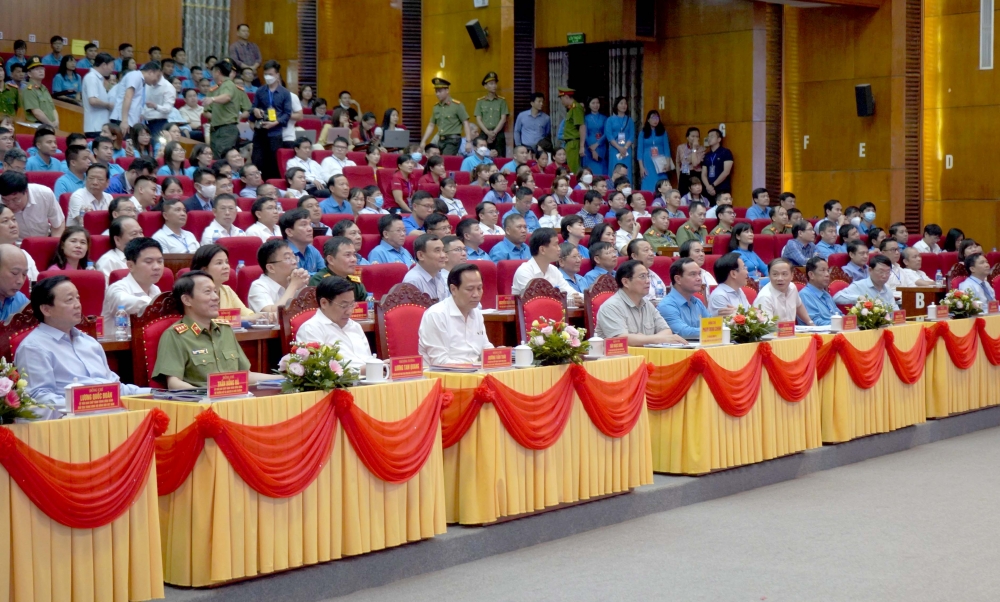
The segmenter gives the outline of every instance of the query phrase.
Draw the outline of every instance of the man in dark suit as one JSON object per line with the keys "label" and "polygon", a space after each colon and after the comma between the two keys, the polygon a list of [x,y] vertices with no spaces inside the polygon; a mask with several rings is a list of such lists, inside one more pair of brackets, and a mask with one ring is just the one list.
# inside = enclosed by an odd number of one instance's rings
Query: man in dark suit
{"label": "man in dark suit", "polygon": [[212,202],[216,195],[215,176],[211,169],[199,168],[194,172],[192,177],[196,194],[183,202],[185,207],[188,211],[212,210]]}

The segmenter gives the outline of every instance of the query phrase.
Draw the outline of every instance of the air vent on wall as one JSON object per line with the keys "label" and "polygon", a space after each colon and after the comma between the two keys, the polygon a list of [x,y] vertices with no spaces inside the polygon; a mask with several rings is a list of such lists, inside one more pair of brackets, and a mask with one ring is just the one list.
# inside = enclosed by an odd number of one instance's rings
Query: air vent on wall
{"label": "air vent on wall", "polygon": [[994,23],[994,0],[981,0],[980,13],[980,69],[993,69]]}

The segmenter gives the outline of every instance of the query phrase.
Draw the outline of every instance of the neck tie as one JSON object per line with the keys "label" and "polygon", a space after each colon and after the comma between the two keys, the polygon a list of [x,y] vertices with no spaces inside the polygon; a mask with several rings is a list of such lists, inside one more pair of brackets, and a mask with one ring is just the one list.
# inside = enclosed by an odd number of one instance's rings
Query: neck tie
{"label": "neck tie", "polygon": [[985,281],[980,281],[980,285],[984,292],[986,301],[990,301],[993,300],[992,293],[986,285]]}

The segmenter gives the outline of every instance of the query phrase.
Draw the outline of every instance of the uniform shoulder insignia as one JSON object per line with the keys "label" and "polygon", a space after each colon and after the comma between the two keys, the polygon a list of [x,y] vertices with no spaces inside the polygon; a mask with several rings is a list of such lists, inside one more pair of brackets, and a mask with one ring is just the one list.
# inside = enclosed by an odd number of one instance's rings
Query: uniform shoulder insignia
{"label": "uniform shoulder insignia", "polygon": [[505,100],[505,97],[499,96],[498,94],[497,99],[504,100]]}
{"label": "uniform shoulder insignia", "polygon": [[459,100],[455,99],[451,99],[452,101],[453,102],[457,104],[462,104]]}
{"label": "uniform shoulder insignia", "polygon": [[212,320],[213,323],[220,326],[228,326],[232,327],[230,321],[226,318],[216,318]]}
{"label": "uniform shoulder insignia", "polygon": [[348,280],[355,283],[361,283],[361,278],[353,274],[348,276]]}
{"label": "uniform shoulder insignia", "polygon": [[196,336],[201,334],[202,330],[200,326],[196,323],[191,324],[191,330]]}
{"label": "uniform shoulder insignia", "polygon": [[484,100],[486,99],[486,96],[482,96],[477,99],[477,101]]}
{"label": "uniform shoulder insignia", "polygon": [[188,330],[188,326],[182,323],[176,324],[173,328],[178,334],[182,334]]}

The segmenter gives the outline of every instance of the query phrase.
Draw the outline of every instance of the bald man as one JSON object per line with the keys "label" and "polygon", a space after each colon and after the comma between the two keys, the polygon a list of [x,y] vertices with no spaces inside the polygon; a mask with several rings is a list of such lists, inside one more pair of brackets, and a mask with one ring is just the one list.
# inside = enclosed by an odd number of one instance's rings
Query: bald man
{"label": "bald man", "polygon": [[15,314],[20,312],[28,303],[28,299],[20,290],[24,284],[28,271],[28,266],[24,255],[19,248],[11,244],[0,244],[0,321],[7,322]]}

